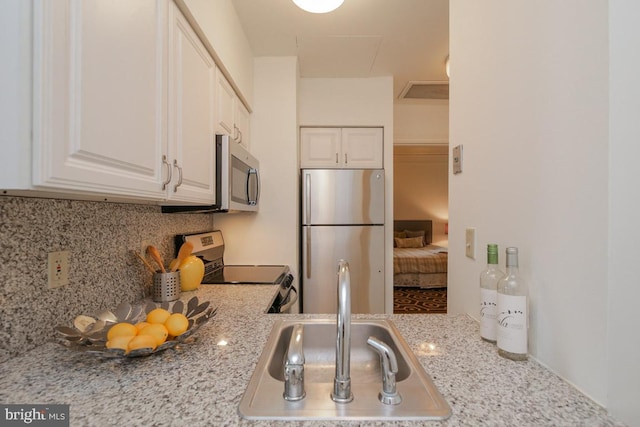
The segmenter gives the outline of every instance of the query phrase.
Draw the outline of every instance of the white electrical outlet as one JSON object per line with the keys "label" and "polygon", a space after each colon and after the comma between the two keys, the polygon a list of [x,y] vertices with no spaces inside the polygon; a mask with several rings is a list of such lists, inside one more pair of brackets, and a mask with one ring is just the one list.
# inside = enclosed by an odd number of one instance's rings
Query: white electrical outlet
{"label": "white electrical outlet", "polygon": [[465,248],[466,250],[466,256],[472,259],[475,259],[475,233],[476,229],[474,228],[468,228],[467,227],[465,236],[466,236]]}
{"label": "white electrical outlet", "polygon": [[69,284],[69,269],[70,251],[58,251],[48,253],[48,288],[51,289],[58,288]]}

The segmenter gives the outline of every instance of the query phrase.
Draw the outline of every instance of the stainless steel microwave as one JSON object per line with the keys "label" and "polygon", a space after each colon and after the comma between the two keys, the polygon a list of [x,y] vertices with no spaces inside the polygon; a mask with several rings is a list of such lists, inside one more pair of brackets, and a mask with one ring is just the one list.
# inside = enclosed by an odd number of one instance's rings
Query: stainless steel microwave
{"label": "stainless steel microwave", "polygon": [[260,188],[259,161],[239,144],[231,140],[228,135],[216,135],[216,204],[204,206],[162,206],[162,213],[199,213],[245,211],[257,211],[259,206]]}

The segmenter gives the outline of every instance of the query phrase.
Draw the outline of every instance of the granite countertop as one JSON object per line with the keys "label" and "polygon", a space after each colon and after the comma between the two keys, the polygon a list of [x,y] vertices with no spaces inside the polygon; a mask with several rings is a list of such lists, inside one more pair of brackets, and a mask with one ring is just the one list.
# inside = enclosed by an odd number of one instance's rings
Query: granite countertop
{"label": "granite countertop", "polygon": [[[324,317],[328,316],[264,314],[265,307],[277,288],[273,285],[203,285],[197,292],[184,293],[185,300],[196,294],[202,300],[209,300],[220,309],[214,319],[199,330],[194,343],[138,359],[104,359],[70,350],[51,342],[0,365],[0,402],[4,404],[70,404],[70,426],[220,426],[283,426],[283,421],[250,421],[240,418],[237,408],[275,319],[285,317]],[[464,426],[622,426],[601,408],[558,377],[534,361],[514,362],[499,357],[494,346],[479,339],[478,324],[466,315],[379,315],[367,317],[392,319],[452,409],[452,416],[443,422],[331,422],[331,425]],[[287,425],[326,425],[326,422],[292,422]]]}

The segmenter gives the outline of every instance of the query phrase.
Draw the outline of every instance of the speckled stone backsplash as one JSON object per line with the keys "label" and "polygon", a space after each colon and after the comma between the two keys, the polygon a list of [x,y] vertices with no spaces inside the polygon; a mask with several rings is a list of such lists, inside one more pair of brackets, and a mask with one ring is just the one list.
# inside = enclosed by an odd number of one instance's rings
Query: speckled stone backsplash
{"label": "speckled stone backsplash", "polygon": [[[53,326],[60,324],[70,325],[77,314],[94,314],[103,309],[115,308],[122,301],[132,302],[151,292],[152,275],[133,254],[131,250],[140,250],[143,239],[157,246],[167,263],[175,256],[173,238],[176,234],[207,231],[213,229],[213,214],[163,214],[158,206],[0,196],[0,362],[27,351],[53,338]],[[47,282],[48,252],[70,250],[70,284],[57,289],[48,289]]]}

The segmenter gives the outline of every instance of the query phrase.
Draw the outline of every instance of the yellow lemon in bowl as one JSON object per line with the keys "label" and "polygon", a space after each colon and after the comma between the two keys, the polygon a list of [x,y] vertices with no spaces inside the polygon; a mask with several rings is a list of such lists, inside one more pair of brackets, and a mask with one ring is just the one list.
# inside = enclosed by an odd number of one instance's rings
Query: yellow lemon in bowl
{"label": "yellow lemon in bowl", "polygon": [[138,335],[130,339],[128,343],[127,351],[138,350],[138,349],[147,348],[155,349],[157,346],[156,340],[153,336],[149,335]]}
{"label": "yellow lemon in bowl", "polygon": [[155,341],[156,345],[160,345],[165,342],[167,338],[169,333],[166,327],[162,324],[157,323],[153,323],[146,326],[140,330],[138,336],[145,335],[153,337]]}
{"label": "yellow lemon in bowl", "polygon": [[151,324],[164,324],[171,314],[168,310],[161,308],[157,308],[152,310],[147,314],[146,321]]}
{"label": "yellow lemon in bowl", "polygon": [[137,335],[138,330],[133,324],[125,322],[117,323],[110,328],[107,333],[107,341],[109,341],[116,337],[131,337]]}
{"label": "yellow lemon in bowl", "polygon": [[136,329],[137,327],[138,332],[144,328],[146,326],[151,324],[145,321],[142,321],[137,323],[135,325]]}
{"label": "yellow lemon in bowl", "polygon": [[106,348],[111,349],[119,349],[127,351],[129,343],[135,336],[117,336],[106,342]]}
{"label": "yellow lemon in bowl", "polygon": [[164,324],[168,331],[170,336],[177,336],[187,331],[189,324],[189,320],[184,314],[180,313],[172,313],[169,317]]}

